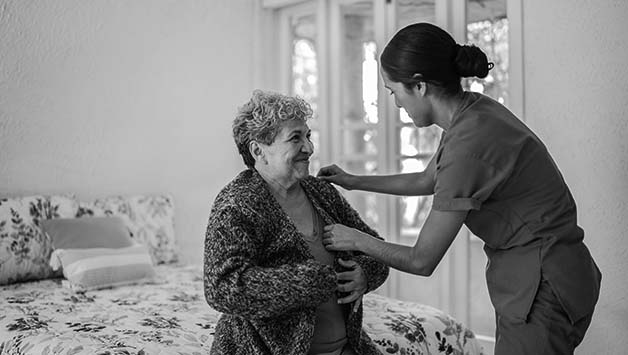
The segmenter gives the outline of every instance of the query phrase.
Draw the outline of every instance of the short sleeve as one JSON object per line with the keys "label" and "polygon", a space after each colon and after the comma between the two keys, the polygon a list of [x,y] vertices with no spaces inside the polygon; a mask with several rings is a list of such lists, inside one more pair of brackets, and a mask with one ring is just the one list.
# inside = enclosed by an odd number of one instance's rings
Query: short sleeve
{"label": "short sleeve", "polygon": [[461,154],[443,154],[437,162],[436,171],[436,180],[433,204],[432,209],[442,211],[456,211],[479,210],[483,202],[488,199],[495,189],[504,180],[504,174],[494,165],[469,155]]}

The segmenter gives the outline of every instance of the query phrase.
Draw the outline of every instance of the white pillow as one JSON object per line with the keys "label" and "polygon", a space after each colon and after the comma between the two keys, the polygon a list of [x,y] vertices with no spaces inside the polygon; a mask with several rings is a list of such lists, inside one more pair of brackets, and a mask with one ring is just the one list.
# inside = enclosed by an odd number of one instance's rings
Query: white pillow
{"label": "white pillow", "polygon": [[146,247],[142,245],[134,245],[126,248],[99,248],[77,249],[57,249],[51,254],[50,265],[54,270],[62,268],[64,277],[68,280],[65,284],[75,291],[86,291],[126,285],[147,283],[156,281],[156,275],[152,265],[151,258]]}

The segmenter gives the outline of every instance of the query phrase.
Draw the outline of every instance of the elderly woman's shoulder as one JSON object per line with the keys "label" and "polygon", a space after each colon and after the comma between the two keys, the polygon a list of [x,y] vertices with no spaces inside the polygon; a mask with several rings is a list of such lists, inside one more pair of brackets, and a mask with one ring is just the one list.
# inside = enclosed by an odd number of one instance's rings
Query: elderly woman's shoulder
{"label": "elderly woman's shoulder", "polygon": [[320,179],[313,176],[309,176],[303,180],[305,183],[320,193],[325,194],[338,195],[339,193],[337,189],[330,183],[326,181]]}
{"label": "elderly woman's shoulder", "polygon": [[258,175],[257,176],[250,168],[239,173],[236,177],[223,187],[216,197],[214,204],[214,209],[230,206],[243,207],[249,206],[256,200],[260,199],[260,192],[264,190]]}

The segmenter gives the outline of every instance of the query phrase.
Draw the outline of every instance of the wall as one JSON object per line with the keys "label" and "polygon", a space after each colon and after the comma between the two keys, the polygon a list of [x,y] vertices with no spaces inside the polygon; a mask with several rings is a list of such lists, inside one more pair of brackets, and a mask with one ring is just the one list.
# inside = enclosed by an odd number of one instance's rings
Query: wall
{"label": "wall", "polygon": [[525,115],[527,121],[546,143],[564,174],[578,205],[580,222],[586,233],[585,240],[603,273],[601,297],[590,330],[576,354],[609,354],[623,352],[628,346],[628,280],[625,273],[628,268],[628,111],[628,26],[625,19],[628,14],[628,3],[624,0],[555,0],[551,1],[524,1],[524,15]]}
{"label": "wall", "polygon": [[0,196],[33,194],[72,193],[84,199],[114,194],[172,193],[176,204],[176,231],[185,261],[198,262],[202,261],[202,244],[210,206],[219,188],[244,167],[239,159],[230,134],[231,121],[236,110],[250,95],[252,70],[253,4],[250,0],[232,0],[50,1],[0,0]]}

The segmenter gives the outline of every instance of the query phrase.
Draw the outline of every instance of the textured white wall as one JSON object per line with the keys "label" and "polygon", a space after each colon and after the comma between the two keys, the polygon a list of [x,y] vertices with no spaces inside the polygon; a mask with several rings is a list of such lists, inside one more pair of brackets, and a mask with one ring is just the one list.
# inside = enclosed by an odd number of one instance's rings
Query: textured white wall
{"label": "textured white wall", "polygon": [[90,198],[114,194],[169,193],[174,195],[176,205],[176,231],[186,261],[198,262],[202,261],[202,244],[210,206],[218,190],[242,168],[230,134],[230,127],[236,108],[247,99],[251,91],[253,32],[253,2],[249,0],[226,0],[54,1],[0,0],[0,195],[22,195],[34,193],[74,193],[80,198]]}
{"label": "textured white wall", "polygon": [[524,58],[525,68],[526,120],[546,143],[564,174],[578,205],[580,222],[586,232],[585,239],[603,273],[601,297],[590,329],[577,354],[612,354],[625,353],[628,348],[628,252],[628,26],[628,0],[552,0],[552,1],[524,1]]}

